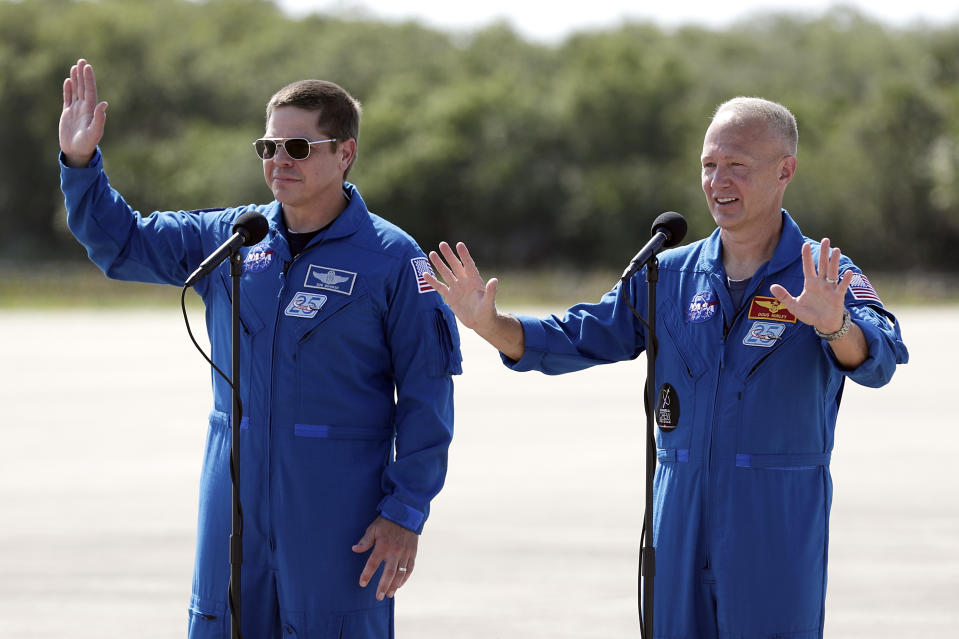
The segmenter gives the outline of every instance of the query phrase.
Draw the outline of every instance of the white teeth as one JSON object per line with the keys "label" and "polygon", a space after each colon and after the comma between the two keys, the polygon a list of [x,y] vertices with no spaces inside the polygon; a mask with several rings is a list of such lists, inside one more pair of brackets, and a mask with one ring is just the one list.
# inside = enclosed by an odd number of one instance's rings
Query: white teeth
{"label": "white teeth", "polygon": [[736,201],[737,198],[716,198],[716,201],[722,204],[730,203],[731,202]]}

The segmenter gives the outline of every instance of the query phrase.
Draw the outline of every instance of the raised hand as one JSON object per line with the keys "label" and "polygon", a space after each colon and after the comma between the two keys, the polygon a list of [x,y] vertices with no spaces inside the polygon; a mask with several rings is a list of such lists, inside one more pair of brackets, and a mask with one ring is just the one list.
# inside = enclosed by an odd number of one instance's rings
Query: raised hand
{"label": "raised hand", "polygon": [[842,323],[845,296],[853,275],[851,270],[847,271],[840,281],[838,273],[841,254],[840,250],[831,248],[829,238],[824,238],[821,243],[818,268],[814,264],[811,247],[807,242],[802,246],[802,253],[804,280],[804,289],[797,297],[793,297],[783,286],[774,283],[769,290],[795,317],[804,323],[817,328],[824,333],[830,333],[839,329]]}
{"label": "raised hand", "polygon": [[428,272],[425,276],[428,282],[437,290],[457,317],[466,327],[476,330],[492,323],[496,318],[495,299],[498,280],[494,278],[485,284],[465,244],[461,242],[457,244],[457,255],[446,242],[441,242],[439,247],[446,262],[434,251],[430,252],[429,257],[439,275],[445,280],[445,284]]}
{"label": "raised hand", "polygon": [[[792,296],[783,286],[776,284],[770,285],[770,292],[800,321],[816,328],[822,333],[828,334],[836,332],[842,327],[845,296],[853,276],[853,271],[848,269],[840,280],[838,273],[841,253],[838,249],[831,249],[829,238],[824,238],[821,243],[818,269],[813,261],[811,246],[805,243],[802,248],[804,287],[798,297]],[[853,321],[845,337],[828,342],[838,362],[846,369],[853,370],[864,362],[869,356],[868,344],[862,331]]]}
{"label": "raised hand", "polygon": [[457,253],[444,241],[439,246],[443,259],[434,251],[430,252],[429,257],[437,271],[445,280],[445,284],[431,274],[425,274],[426,281],[437,290],[462,324],[473,330],[506,356],[516,361],[521,359],[525,351],[525,335],[521,323],[513,316],[499,313],[494,305],[498,281],[495,277],[485,284],[465,244],[461,242],[457,244]]}
{"label": "raised hand", "polygon": [[96,82],[93,68],[85,59],[81,59],[70,69],[70,77],[64,80],[63,89],[64,103],[59,125],[59,141],[67,166],[76,168],[87,167],[104,133],[107,103],[98,101]]}

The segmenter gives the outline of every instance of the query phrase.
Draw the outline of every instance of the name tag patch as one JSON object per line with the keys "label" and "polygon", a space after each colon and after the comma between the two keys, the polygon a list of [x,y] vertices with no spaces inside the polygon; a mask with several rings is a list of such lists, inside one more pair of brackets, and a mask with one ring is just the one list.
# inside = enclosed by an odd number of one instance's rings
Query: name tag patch
{"label": "name tag patch", "polygon": [[310,264],[304,286],[310,288],[326,290],[335,292],[346,295],[351,295],[352,291],[357,275],[356,273],[334,268],[315,265]]}
{"label": "name tag patch", "polygon": [[307,292],[296,293],[285,311],[285,315],[292,317],[305,318],[314,318],[328,299],[326,295]]}
{"label": "name tag patch", "polygon": [[780,301],[773,297],[755,296],[752,300],[749,311],[748,319],[796,323],[797,319]]}
{"label": "name tag patch", "polygon": [[756,321],[748,331],[743,341],[743,345],[769,348],[772,347],[785,331],[786,324],[779,322]]}

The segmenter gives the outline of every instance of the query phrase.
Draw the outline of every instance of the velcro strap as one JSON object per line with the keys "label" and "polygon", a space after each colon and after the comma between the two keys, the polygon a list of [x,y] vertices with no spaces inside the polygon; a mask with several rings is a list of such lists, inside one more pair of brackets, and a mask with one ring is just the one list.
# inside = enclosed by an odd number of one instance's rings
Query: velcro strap
{"label": "velcro strap", "polygon": [[383,440],[390,439],[393,433],[391,429],[344,426],[338,426],[307,424],[294,424],[294,434],[299,437],[331,439],[370,440]]}
{"label": "velcro strap", "polygon": [[759,468],[793,470],[798,469],[810,469],[822,466],[828,466],[831,458],[831,453],[820,453],[816,454],[736,454],[736,466],[742,468]]}
{"label": "velcro strap", "polygon": [[657,459],[661,462],[689,462],[689,449],[657,449]]}
{"label": "velcro strap", "polygon": [[[226,428],[232,427],[232,414],[216,410],[210,410],[209,420],[211,425]],[[249,417],[243,416],[240,423],[240,429],[245,430],[249,428]]]}

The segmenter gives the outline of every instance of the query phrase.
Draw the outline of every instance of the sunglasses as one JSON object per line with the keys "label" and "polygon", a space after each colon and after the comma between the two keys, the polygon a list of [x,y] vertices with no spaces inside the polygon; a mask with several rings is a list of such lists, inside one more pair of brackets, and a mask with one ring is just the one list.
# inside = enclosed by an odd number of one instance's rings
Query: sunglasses
{"label": "sunglasses", "polygon": [[304,160],[309,157],[312,145],[335,142],[337,138],[309,141],[304,138],[262,138],[254,141],[253,144],[256,154],[263,160],[274,158],[278,146],[283,148],[289,157],[294,160]]}

